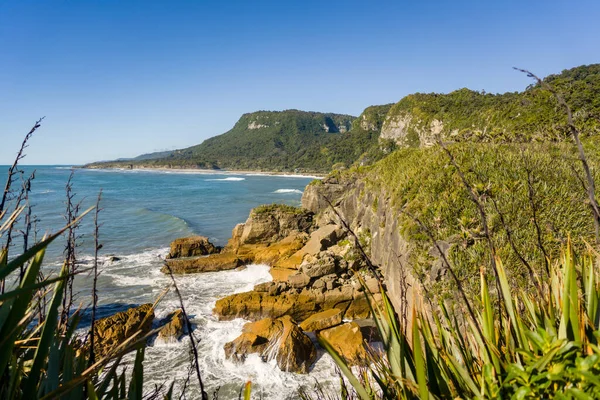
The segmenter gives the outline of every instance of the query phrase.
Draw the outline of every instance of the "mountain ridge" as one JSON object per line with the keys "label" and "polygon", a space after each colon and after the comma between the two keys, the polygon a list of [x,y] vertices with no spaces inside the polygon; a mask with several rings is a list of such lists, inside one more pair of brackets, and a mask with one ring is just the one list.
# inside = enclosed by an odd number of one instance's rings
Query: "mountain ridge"
{"label": "mountain ridge", "polygon": [[[130,160],[87,164],[90,168],[115,167],[137,168],[142,167],[193,168],[266,171],[275,172],[325,173],[355,165],[368,165],[380,160],[398,148],[432,146],[438,137],[451,142],[511,143],[518,142],[560,142],[568,138],[565,113],[557,113],[558,103],[552,95],[537,84],[532,84],[522,91],[494,94],[462,88],[446,94],[434,93],[416,93],[407,95],[394,104],[368,106],[358,117],[343,114],[312,112],[293,109],[278,111],[259,111],[243,114],[229,131],[205,140],[200,144],[166,153],[150,153]],[[585,136],[600,134],[600,63],[572,68],[547,77],[543,80],[564,96],[572,108],[576,123]]]}

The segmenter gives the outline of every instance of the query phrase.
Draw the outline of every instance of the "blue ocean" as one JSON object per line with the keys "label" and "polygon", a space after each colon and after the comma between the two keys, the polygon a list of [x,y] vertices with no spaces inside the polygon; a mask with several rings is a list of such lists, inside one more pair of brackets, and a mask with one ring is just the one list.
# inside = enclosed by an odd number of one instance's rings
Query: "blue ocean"
{"label": "blue ocean", "polygon": [[[94,205],[102,189],[99,218],[101,251],[100,256],[99,301],[101,317],[132,306],[155,301],[163,291],[171,286],[171,279],[159,272],[170,242],[176,238],[197,234],[207,236],[216,245],[225,245],[235,224],[245,221],[251,209],[261,204],[278,203],[299,206],[303,190],[313,177],[248,174],[211,173],[191,171],[151,170],[93,170],[56,166],[23,166],[26,175],[35,172],[30,199],[33,215],[39,220],[36,224],[38,238],[63,226],[66,200],[65,187],[71,173],[73,191],[82,211]],[[202,374],[210,396],[219,387],[219,399],[238,399],[240,387],[248,380],[253,381],[253,393],[275,399],[297,398],[300,385],[310,389],[316,380],[325,385],[338,380],[332,360],[322,353],[309,375],[281,372],[274,363],[264,363],[256,356],[250,356],[242,365],[225,360],[223,345],[240,335],[244,320],[218,321],[211,313],[217,299],[228,294],[250,290],[255,284],[271,280],[267,265],[250,265],[241,270],[178,276],[176,281],[194,325],[193,333],[200,343],[199,351]],[[151,343],[146,353],[145,364],[148,388],[175,379],[178,388],[188,376],[190,361],[189,340],[184,338],[175,343]],[[92,262],[93,217],[90,213],[79,227],[80,243],[77,255],[83,269]],[[56,241],[46,255],[46,273],[52,273],[62,262],[64,242]],[[89,306],[91,278],[83,273],[77,278],[78,302],[83,309]],[[180,306],[172,289],[157,306],[157,321]],[[198,395],[195,385],[187,397],[194,398]],[[8,167],[0,167],[0,171],[6,171]]]}

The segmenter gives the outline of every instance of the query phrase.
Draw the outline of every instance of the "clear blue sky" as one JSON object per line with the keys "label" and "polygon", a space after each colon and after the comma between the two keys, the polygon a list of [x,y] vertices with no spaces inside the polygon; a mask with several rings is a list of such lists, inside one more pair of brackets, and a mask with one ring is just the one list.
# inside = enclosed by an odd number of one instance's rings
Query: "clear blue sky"
{"label": "clear blue sky", "polygon": [[516,66],[527,68],[543,76],[579,65],[600,62],[600,0],[410,1],[211,1],[139,1],[107,0],[56,1],[0,0],[0,164],[11,163],[23,136],[38,117],[47,116],[27,151],[26,164],[76,164],[98,160],[134,156],[145,152],[186,147],[230,129],[242,113],[260,110],[296,109],[358,114],[368,105],[395,102],[411,92],[446,92],[463,87],[491,92],[520,91],[531,81],[510,68]]}

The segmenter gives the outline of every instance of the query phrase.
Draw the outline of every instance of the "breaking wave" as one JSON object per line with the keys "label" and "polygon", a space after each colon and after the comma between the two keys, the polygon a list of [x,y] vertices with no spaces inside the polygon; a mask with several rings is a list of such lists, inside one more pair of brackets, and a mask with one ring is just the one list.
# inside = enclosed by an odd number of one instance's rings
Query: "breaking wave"
{"label": "breaking wave", "polygon": [[280,194],[286,194],[291,193],[300,194],[304,193],[300,190],[296,189],[278,189],[273,192],[273,193]]}

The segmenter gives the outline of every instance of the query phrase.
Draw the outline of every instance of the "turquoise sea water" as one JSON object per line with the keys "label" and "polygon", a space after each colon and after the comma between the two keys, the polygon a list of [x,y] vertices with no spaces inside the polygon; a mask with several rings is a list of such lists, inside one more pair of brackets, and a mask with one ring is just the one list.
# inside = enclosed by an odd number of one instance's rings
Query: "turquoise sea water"
{"label": "turquoise sea water", "polygon": [[[164,171],[120,170],[95,170],[75,169],[73,180],[73,191],[83,210],[95,204],[98,193],[102,189],[100,220],[101,264],[102,273],[99,280],[99,297],[101,317],[131,306],[154,301],[164,289],[170,286],[170,280],[159,271],[170,242],[175,238],[196,234],[208,236],[214,244],[225,245],[235,224],[245,221],[252,207],[273,202],[299,205],[303,189],[313,178],[276,176]],[[193,316],[194,334],[200,341],[199,349],[202,372],[210,393],[220,386],[219,399],[237,398],[239,389],[246,380],[252,380],[257,393],[262,393],[264,398],[296,398],[298,385],[312,385],[317,378],[321,383],[336,380],[332,362],[328,356],[321,356],[308,376],[281,372],[274,363],[265,363],[253,355],[240,365],[225,360],[222,345],[238,336],[245,321],[240,319],[221,323],[211,314],[216,299],[231,293],[251,290],[254,285],[271,279],[267,266],[253,265],[242,270],[180,276],[176,280],[185,301],[186,310]],[[56,230],[64,224],[65,186],[71,171],[69,167],[40,166],[23,168],[27,174],[36,171],[31,193],[32,213],[39,219],[37,235]],[[175,343],[152,343],[146,354],[147,385],[174,379],[181,383],[188,373],[189,357],[189,341],[185,338]],[[77,254],[83,268],[91,263],[93,220],[90,214],[83,222],[79,232],[82,236]],[[79,293],[78,299],[85,308],[89,303],[90,277],[81,275],[76,283]],[[170,292],[157,307],[157,321],[179,306],[178,302]],[[46,259],[49,271],[62,260],[63,243],[57,243],[49,249]],[[119,261],[110,261],[114,255]]]}

